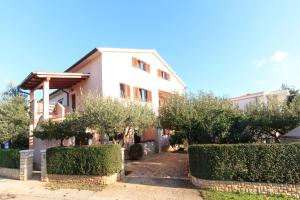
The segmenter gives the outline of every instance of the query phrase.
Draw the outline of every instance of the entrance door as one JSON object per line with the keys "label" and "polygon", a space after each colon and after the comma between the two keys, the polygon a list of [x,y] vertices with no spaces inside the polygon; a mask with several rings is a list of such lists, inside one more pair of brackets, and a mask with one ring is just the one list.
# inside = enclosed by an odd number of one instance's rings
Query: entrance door
{"label": "entrance door", "polygon": [[71,98],[71,102],[72,110],[75,111],[76,109],[76,98],[75,94],[72,94]]}

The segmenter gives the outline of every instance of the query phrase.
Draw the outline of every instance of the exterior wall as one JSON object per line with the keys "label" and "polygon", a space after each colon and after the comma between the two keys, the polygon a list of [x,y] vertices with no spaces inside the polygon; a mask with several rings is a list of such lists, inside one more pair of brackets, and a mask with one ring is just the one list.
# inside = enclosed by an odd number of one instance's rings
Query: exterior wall
{"label": "exterior wall", "polygon": [[141,140],[142,141],[148,141],[155,140],[156,138],[156,129],[152,128],[147,128],[149,129],[146,129],[143,133]]}
{"label": "exterior wall", "polygon": [[234,105],[239,106],[237,107],[244,111],[246,110],[247,106],[251,104],[255,104],[257,103],[257,99],[256,97],[252,97],[252,98],[243,99],[236,101],[232,102],[234,103]]}
{"label": "exterior wall", "polygon": [[7,168],[0,167],[0,177],[3,177],[15,179],[19,180],[20,178],[20,171],[19,169],[15,169]]}
{"label": "exterior wall", "polygon": [[144,151],[144,155],[146,156],[150,154],[154,154],[156,150],[156,147],[155,142],[146,142],[144,143],[140,143],[142,146]]}
{"label": "exterior wall", "polygon": [[224,192],[240,192],[256,194],[273,195],[283,195],[292,196],[298,198],[300,198],[300,185],[284,184],[261,183],[249,182],[224,181],[219,181],[205,180],[190,176],[190,181],[196,186],[205,189],[211,189]]}
{"label": "exterior wall", "polygon": [[[37,138],[33,138],[33,145],[34,151],[33,164],[35,169],[40,170],[41,168],[41,150],[45,150],[45,149],[53,147],[57,147],[60,146],[60,141],[58,140],[42,140]],[[75,145],[72,140],[73,139],[67,139],[69,140],[64,140],[64,146],[73,146]]]}
{"label": "exterior wall", "polygon": [[244,95],[243,96],[237,97],[231,99],[232,103],[237,106],[243,111],[245,111],[248,105],[255,104],[259,102],[268,102],[269,99],[275,98],[279,101],[281,102],[286,100],[287,96],[289,95],[289,91],[287,90],[277,90],[279,91],[265,92],[261,92]]}
{"label": "exterior wall", "polygon": [[[78,83],[69,90],[65,89],[70,92],[69,99],[69,106],[71,106],[71,95],[75,93],[76,99],[76,109],[80,108],[80,104],[81,98],[84,94],[93,93],[98,93],[102,94],[102,58],[101,53],[97,52],[88,59],[74,68],[70,71],[68,72],[79,73],[90,73],[90,77],[87,79]],[[53,105],[55,103],[62,98],[64,99],[63,105],[66,106],[67,104],[67,100],[66,93],[60,91],[54,95],[50,97],[50,101]]]}
{"label": "exterior wall", "polygon": [[[120,82],[130,86],[131,97],[133,100],[134,96],[133,87],[137,87],[146,89],[152,91],[152,105],[155,110],[157,110],[159,106],[159,102],[158,91],[160,90],[171,93],[176,92],[183,93],[185,88],[177,79],[174,75],[156,55],[152,52],[129,52],[105,51],[102,56],[103,76],[103,95],[107,96],[116,97],[120,97]],[[145,62],[150,65],[150,73],[144,71],[139,69],[132,66],[132,57],[134,57]],[[161,69],[171,74],[170,81],[162,79],[157,76],[157,69]]]}
{"label": "exterior wall", "polygon": [[[75,94],[76,96],[76,103],[77,107],[80,107],[80,102],[81,96],[89,92],[94,93],[99,93],[108,96],[119,98],[120,96],[120,82],[130,86],[130,92],[132,100],[134,97],[133,87],[137,87],[146,89],[152,91],[152,106],[157,112],[159,105],[159,97],[158,95],[159,91],[170,93],[174,92],[183,93],[186,87],[178,80],[173,72],[169,70],[165,63],[152,51],[114,51],[104,50],[101,54],[98,52],[93,55],[88,59],[71,70],[70,72],[85,73],[90,73],[91,75],[87,80],[83,81],[72,87],[70,94]],[[150,73],[141,70],[132,66],[132,57],[134,57],[150,64]],[[61,91],[50,97],[50,101],[52,104],[63,98],[63,105],[66,105],[66,94]],[[157,76],[157,69],[165,71],[170,74],[170,80],[165,80]],[[70,105],[71,103],[71,95],[70,96]]]}

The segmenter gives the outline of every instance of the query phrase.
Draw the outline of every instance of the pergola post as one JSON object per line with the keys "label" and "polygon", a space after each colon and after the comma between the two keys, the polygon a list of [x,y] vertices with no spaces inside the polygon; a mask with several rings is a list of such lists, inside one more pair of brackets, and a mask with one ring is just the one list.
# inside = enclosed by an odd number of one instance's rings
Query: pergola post
{"label": "pergola post", "polygon": [[50,78],[46,78],[43,83],[43,119],[49,119],[49,84]]}
{"label": "pergola post", "polygon": [[33,89],[34,90],[30,90],[30,110],[32,114],[32,118],[30,122],[29,129],[29,149],[33,149],[33,131],[35,127],[35,118],[37,113],[36,112],[35,98],[34,95],[35,90]]}

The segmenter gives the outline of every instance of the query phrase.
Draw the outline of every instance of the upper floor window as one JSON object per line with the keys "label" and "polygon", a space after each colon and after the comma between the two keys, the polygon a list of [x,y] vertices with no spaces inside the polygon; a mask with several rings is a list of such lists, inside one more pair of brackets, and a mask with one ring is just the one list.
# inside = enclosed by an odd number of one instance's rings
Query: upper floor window
{"label": "upper floor window", "polygon": [[157,73],[158,77],[162,78],[166,80],[170,80],[170,74],[162,70],[158,69],[157,68]]}
{"label": "upper floor window", "polygon": [[130,98],[130,86],[122,83],[120,85],[120,97],[125,98]]}
{"label": "upper floor window", "polygon": [[135,86],[134,90],[134,94],[135,98],[143,102],[151,102],[152,100],[152,92],[148,90],[141,88],[136,88]]}
{"label": "upper floor window", "polygon": [[150,65],[141,60],[140,60],[136,58],[132,57],[132,66],[140,69],[147,72],[150,72]]}

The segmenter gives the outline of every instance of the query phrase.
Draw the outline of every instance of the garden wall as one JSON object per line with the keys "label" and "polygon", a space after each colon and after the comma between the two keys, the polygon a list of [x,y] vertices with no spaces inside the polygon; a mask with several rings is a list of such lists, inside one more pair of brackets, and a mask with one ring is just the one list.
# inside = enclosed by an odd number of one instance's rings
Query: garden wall
{"label": "garden wall", "polygon": [[144,151],[144,155],[146,156],[150,154],[154,154],[156,151],[156,145],[154,141],[150,141],[148,142],[138,143],[142,145]]}
{"label": "garden wall", "polygon": [[268,194],[281,194],[293,196],[300,198],[300,143],[293,143],[291,144],[229,144],[219,145],[215,144],[201,145],[191,145],[188,150],[189,154],[190,178],[192,183],[199,187],[220,190],[220,191],[241,192]]}
{"label": "garden wall", "polygon": [[20,151],[12,149],[8,149],[10,150],[0,150],[0,176],[3,177],[20,180],[27,180],[31,178],[32,177],[33,163],[33,150],[24,150]]}
{"label": "garden wall", "polygon": [[190,176],[190,181],[196,186],[202,189],[210,189],[225,192],[240,192],[256,194],[274,195],[283,195],[292,196],[298,198],[300,198],[300,185],[288,184],[283,184],[261,183],[249,182],[227,181],[217,181],[200,179],[192,176]]}

